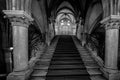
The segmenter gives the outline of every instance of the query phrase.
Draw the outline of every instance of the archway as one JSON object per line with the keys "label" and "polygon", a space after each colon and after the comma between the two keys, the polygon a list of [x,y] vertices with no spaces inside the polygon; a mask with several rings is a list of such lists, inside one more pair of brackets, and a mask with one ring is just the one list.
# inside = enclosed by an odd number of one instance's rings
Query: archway
{"label": "archway", "polygon": [[76,31],[76,21],[74,17],[73,12],[68,9],[64,9],[60,10],[57,14],[56,21],[55,19],[56,23],[55,24],[55,31],[56,35],[75,35]]}

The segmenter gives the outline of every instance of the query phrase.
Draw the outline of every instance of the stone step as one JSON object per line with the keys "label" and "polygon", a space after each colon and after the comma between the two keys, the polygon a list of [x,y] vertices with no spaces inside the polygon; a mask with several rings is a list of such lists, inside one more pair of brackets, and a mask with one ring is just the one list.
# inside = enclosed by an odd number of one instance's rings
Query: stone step
{"label": "stone step", "polygon": [[79,65],[81,64],[77,65],[51,65],[49,68],[49,70],[73,70],[77,69],[78,70],[82,69],[82,70],[86,69],[84,65]]}
{"label": "stone step", "polygon": [[45,70],[34,70],[34,71],[31,76],[34,77],[45,77],[47,75],[47,71]]}
{"label": "stone step", "polygon": [[79,57],[53,57],[52,60],[72,60],[73,59],[80,60],[82,59],[78,56]]}
{"label": "stone step", "polygon": [[80,55],[83,56],[91,56],[87,53],[81,53],[80,51]]}
{"label": "stone step", "polygon": [[[76,52],[63,52],[63,54],[73,54],[77,53],[78,55],[78,51]],[[53,52],[56,54],[61,54],[61,52]]]}
{"label": "stone step", "polygon": [[102,72],[98,69],[92,68],[88,68],[87,71],[89,74],[89,75],[93,75],[91,76],[96,75],[102,75]]}
{"label": "stone step", "polygon": [[83,64],[83,62],[81,61],[54,61],[50,63],[53,65],[61,65],[59,64],[64,65],[67,64],[65,65],[77,64]]}
{"label": "stone step", "polygon": [[34,67],[34,70],[32,74],[31,75],[30,80],[45,80],[46,76],[49,66],[53,53],[55,49],[56,41],[54,44],[50,45],[51,46],[47,49],[46,53],[44,53],[36,63]]}
{"label": "stone step", "polygon": [[46,80],[45,77],[33,77],[29,80]]}
{"label": "stone step", "polygon": [[108,80],[106,78],[100,75],[95,75],[97,76],[90,76],[90,79],[93,80]]}
{"label": "stone step", "polygon": [[94,68],[98,69],[101,67],[97,65],[99,64],[85,64],[86,68],[90,69],[88,68],[93,68],[96,69]]}
{"label": "stone step", "polygon": [[51,59],[53,57],[51,56],[43,56],[42,59]]}
{"label": "stone step", "polygon": [[83,59],[85,58],[81,59],[85,62],[96,62],[92,59]]}
{"label": "stone step", "polygon": [[53,57],[77,57],[81,55],[79,55],[53,55]]}
{"label": "stone step", "polygon": [[50,59],[41,59],[38,61],[46,62],[50,62],[52,60]]}
{"label": "stone step", "polygon": [[100,70],[100,67],[96,62],[91,56],[89,52],[90,51],[88,51],[84,48],[82,47],[78,44],[76,44],[77,47],[79,51],[85,66],[87,69],[88,74],[89,72],[90,78],[92,80],[107,80],[104,76],[103,78],[103,74]]}
{"label": "stone step", "polygon": [[85,56],[81,55],[81,58],[86,59],[93,59],[91,56],[87,55]]}
{"label": "stone step", "polygon": [[57,77],[54,76],[52,77],[47,77],[46,80],[91,80],[89,76],[55,76]]}
{"label": "stone step", "polygon": [[50,66],[42,65],[35,65],[34,69],[45,70],[47,70],[49,67]]}
{"label": "stone step", "polygon": [[89,75],[86,70],[81,70],[77,69],[79,70],[49,70],[47,76],[89,76]]}

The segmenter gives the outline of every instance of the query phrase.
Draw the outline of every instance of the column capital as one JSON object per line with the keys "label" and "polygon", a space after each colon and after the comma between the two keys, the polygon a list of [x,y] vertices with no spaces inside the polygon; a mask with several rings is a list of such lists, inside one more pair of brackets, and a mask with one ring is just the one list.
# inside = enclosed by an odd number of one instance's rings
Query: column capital
{"label": "column capital", "polygon": [[10,20],[12,24],[12,26],[21,26],[22,24],[23,27],[27,27],[33,20],[33,18],[28,14],[24,11],[20,10],[3,10],[3,12],[7,15],[4,17],[8,17]]}
{"label": "column capital", "polygon": [[104,26],[106,30],[111,29],[119,29],[120,27],[120,16],[116,15],[112,15],[110,16],[105,18],[101,21],[103,28]]}

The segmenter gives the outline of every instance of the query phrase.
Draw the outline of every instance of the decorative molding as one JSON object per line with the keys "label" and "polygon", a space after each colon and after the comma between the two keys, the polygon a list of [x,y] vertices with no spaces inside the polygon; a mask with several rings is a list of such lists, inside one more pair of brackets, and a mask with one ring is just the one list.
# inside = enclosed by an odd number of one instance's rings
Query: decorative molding
{"label": "decorative molding", "polygon": [[120,20],[120,15],[113,15],[109,16],[103,19],[100,23],[103,24],[110,20]]}
{"label": "decorative molding", "polygon": [[118,20],[115,21],[111,20],[109,21],[105,24],[105,28],[106,30],[111,29],[119,29],[120,27],[120,21]]}
{"label": "decorative molding", "polygon": [[20,10],[3,10],[3,12],[7,15],[4,17],[8,17],[10,20],[12,24],[12,26],[19,26],[28,27],[29,25],[33,20],[33,18],[28,14],[24,11]]}
{"label": "decorative molding", "polygon": [[3,11],[6,15],[6,17],[15,17],[13,16],[18,17],[26,18],[30,21],[33,21],[33,18],[30,16],[32,15],[30,15],[24,11],[22,10],[3,10]]}
{"label": "decorative molding", "polygon": [[14,17],[10,18],[10,19],[12,26],[18,26],[25,27],[29,27],[29,23],[30,25],[31,23],[28,19],[24,18],[24,19],[20,17]]}
{"label": "decorative molding", "polygon": [[105,27],[106,30],[111,29],[119,29],[120,27],[120,16],[118,15],[112,15],[108,17],[107,17],[100,22],[103,24],[102,27]]}

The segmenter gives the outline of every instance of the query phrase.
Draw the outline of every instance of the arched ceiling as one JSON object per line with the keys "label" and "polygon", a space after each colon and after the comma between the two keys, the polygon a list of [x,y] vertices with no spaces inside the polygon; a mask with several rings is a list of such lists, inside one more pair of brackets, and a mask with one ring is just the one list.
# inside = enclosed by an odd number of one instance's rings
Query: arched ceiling
{"label": "arched ceiling", "polygon": [[73,12],[68,9],[63,9],[61,10],[57,13],[56,20],[58,22],[63,19],[66,18],[70,20],[70,21],[74,23],[75,22],[75,18]]}
{"label": "arched ceiling", "polygon": [[63,8],[68,8],[72,10],[70,11],[73,11],[76,17],[80,16],[84,17],[86,13],[86,8],[87,10],[91,1],[92,3],[92,0],[46,0],[47,2],[48,9],[49,11],[48,16],[52,16],[49,14],[54,13],[55,15],[57,10],[58,11]]}
{"label": "arched ceiling", "polygon": [[[59,12],[61,9],[66,8],[70,9],[72,12],[75,12],[73,7],[69,2],[65,1],[63,1],[57,9],[56,12]],[[66,11],[69,12],[71,11]]]}
{"label": "arched ceiling", "polygon": [[[79,18],[82,18],[84,22],[86,15],[86,14],[88,10],[88,9],[91,5],[92,4],[94,3],[92,2],[102,1],[100,0],[34,0],[32,1],[36,1],[36,4],[35,4],[31,3],[34,5],[32,7],[34,8],[32,12],[33,12],[36,19],[38,23],[38,24],[41,23],[39,26],[43,26],[41,27],[45,28],[43,27],[47,25],[43,25],[47,23],[47,21],[51,22],[54,21],[55,21],[55,20],[58,15],[58,14],[62,14],[62,12],[65,16],[65,14],[70,14],[67,16],[69,16],[73,15],[75,19],[73,19],[77,22],[79,22]],[[64,10],[67,9],[68,11],[64,12],[66,13],[60,11]],[[39,3],[39,7],[36,5],[37,3],[38,5]],[[42,23],[45,22],[46,22],[46,23]],[[44,31],[43,29],[42,31]]]}

